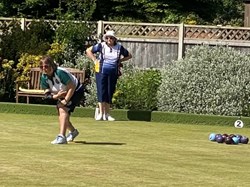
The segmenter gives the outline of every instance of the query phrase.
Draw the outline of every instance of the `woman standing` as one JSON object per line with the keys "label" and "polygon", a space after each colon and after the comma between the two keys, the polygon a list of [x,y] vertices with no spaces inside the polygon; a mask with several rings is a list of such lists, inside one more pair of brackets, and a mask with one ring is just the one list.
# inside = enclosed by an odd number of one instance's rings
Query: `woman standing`
{"label": "woman standing", "polygon": [[[97,96],[99,108],[99,113],[96,118],[96,120],[103,120],[114,121],[115,119],[110,116],[110,105],[112,102],[112,98],[115,90],[118,77],[118,70],[120,63],[128,60],[132,58],[132,55],[121,45],[117,43],[117,39],[115,35],[114,31],[108,31],[103,37],[104,42],[95,45],[87,49],[86,53],[89,58],[92,59],[95,64],[95,70],[97,90]],[[95,53],[99,53],[98,57],[95,56]]]}
{"label": "woman standing", "polygon": [[[75,108],[79,103],[84,94],[84,89],[82,85],[77,79],[77,78],[65,69],[57,66],[54,62],[52,58],[48,56],[44,56],[40,62],[40,68],[43,72],[40,80],[41,87],[45,90],[45,98],[57,100],[57,109],[59,117],[59,127],[60,131],[55,140],[50,143],[55,144],[66,144],[70,141],[73,141],[75,137],[79,134],[78,130],[74,127],[70,121],[70,116],[71,112],[73,112]],[[69,132],[67,136],[65,136],[67,128]]]}

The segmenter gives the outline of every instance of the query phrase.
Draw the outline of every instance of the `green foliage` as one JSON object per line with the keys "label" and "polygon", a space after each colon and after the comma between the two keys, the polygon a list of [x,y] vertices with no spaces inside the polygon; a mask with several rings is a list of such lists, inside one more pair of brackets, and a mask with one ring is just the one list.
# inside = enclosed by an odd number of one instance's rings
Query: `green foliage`
{"label": "green foliage", "polygon": [[157,94],[156,90],[157,90],[161,82],[161,78],[160,73],[158,70],[151,69],[145,70],[141,70],[130,65],[125,65],[123,75],[119,78],[116,91],[113,98],[113,104],[115,108],[131,109],[136,110],[155,110],[157,105],[157,99],[156,94]]}
{"label": "green foliage", "polygon": [[42,57],[41,55],[31,55],[27,53],[23,53],[18,61],[20,62],[17,65],[16,70],[14,75],[15,75],[16,80],[28,80],[28,74],[31,68],[39,66],[40,60]]}
{"label": "green foliage", "polygon": [[13,76],[12,76],[15,71],[14,68],[14,61],[12,60],[5,59],[1,59],[0,64],[0,100],[8,100],[5,98],[8,98],[11,90],[11,86],[13,85]]}
{"label": "green foliage", "polygon": [[56,33],[56,41],[60,42],[61,43],[65,42],[64,43],[72,45],[75,49],[79,50],[82,49],[83,43],[84,43],[89,31],[85,23],[83,22],[76,22],[78,23],[71,21],[66,21],[62,23],[61,23],[59,27],[57,28]]}
{"label": "green foliage", "polygon": [[[136,68],[131,65],[124,63],[123,73],[121,77],[119,77],[116,90],[112,99],[113,107],[116,108],[121,109],[144,110],[153,110],[157,109],[157,97],[156,99],[157,94],[156,90],[157,90],[161,82],[161,77],[159,71],[153,69],[143,70]],[[96,85],[95,78],[93,74],[91,74],[91,80],[87,86],[87,90],[90,92],[86,96],[86,106],[91,107],[95,107],[97,102],[96,89]]]}
{"label": "green foliage", "polygon": [[62,43],[62,44],[58,42],[54,42],[50,45],[50,49],[47,52],[47,54],[51,56],[54,60],[55,62],[56,60],[56,63],[60,64],[58,65],[62,64],[63,59],[62,55],[65,50],[65,44]]}
{"label": "green foliage", "polygon": [[162,83],[158,92],[158,109],[165,111],[182,112],[202,114],[231,115],[247,115],[246,113],[248,109],[248,100],[250,92],[250,67],[249,65],[250,57],[247,53],[241,52],[229,47],[225,47],[217,46],[213,47],[205,46],[195,46],[187,51],[185,58],[182,60],[174,62],[166,66],[162,71]]}
{"label": "green foliage", "polygon": [[96,7],[96,3],[95,5],[96,0],[90,0],[86,1],[78,0],[69,0],[65,2],[67,3],[66,4],[67,10],[64,16],[64,19],[71,20],[83,20],[87,21],[90,19],[91,19],[93,12]]}
{"label": "green foliage", "polygon": [[49,23],[45,22],[42,20],[38,21],[40,22],[32,22],[29,28],[30,29],[26,29],[25,34],[25,45],[23,45],[23,50],[20,52],[26,52],[32,54],[38,55],[41,54],[45,54],[48,49],[49,49],[50,45],[52,42],[55,35],[55,33],[50,26]]}
{"label": "green foliage", "polygon": [[78,66],[79,60],[80,59],[85,50],[85,44],[84,46],[87,37],[91,31],[87,26],[85,22],[80,22],[66,21],[62,23],[59,26],[56,31],[56,35],[54,39],[54,42],[50,45],[50,49],[47,52],[47,54],[52,56],[57,63],[61,66],[61,65],[65,67],[74,67]]}
{"label": "green foliage", "polygon": [[[48,27],[47,23],[42,21],[38,22],[33,22],[30,26],[30,30],[22,30],[20,26],[17,21],[13,21],[10,25],[4,24],[1,27],[3,33],[0,36],[0,55],[2,59],[7,59],[13,63],[12,68],[12,72],[8,76],[6,85],[8,85],[8,88],[5,88],[5,92],[9,94],[7,96],[10,100],[14,99],[14,94],[15,84],[14,82],[16,79],[18,77],[25,80],[26,67],[32,67],[32,63],[33,62],[27,61],[31,64],[24,65],[22,61],[21,63],[19,60],[23,54],[38,55],[45,54],[49,47],[52,40],[53,35],[53,31]],[[1,71],[0,69],[0,73],[4,73]]]}
{"label": "green foliage", "polygon": [[1,27],[2,33],[0,36],[0,47],[1,51],[0,52],[0,56],[5,59],[10,59],[14,60],[18,59],[18,51],[22,49],[22,45],[23,45],[26,43],[25,38],[25,34],[22,30],[20,26],[17,21],[14,21],[10,23],[12,24],[6,25],[8,24],[3,24]]}
{"label": "green foliage", "polygon": [[0,46],[1,50],[0,53],[1,57],[14,60],[16,65],[18,59],[19,59],[21,54],[23,53],[38,54],[45,54],[45,53],[49,48],[50,43],[52,40],[53,36],[53,32],[48,25],[48,24],[42,21],[38,22],[35,22],[30,25],[30,29],[28,30],[23,31],[18,23],[14,21],[9,25],[3,25],[1,29],[2,29],[4,34],[0,35]]}
{"label": "green foliage", "polygon": [[117,21],[146,22],[177,23],[184,22],[188,24],[213,24],[243,26],[243,20],[244,4],[242,0],[191,0],[187,1],[173,0],[90,0],[86,1],[78,0],[61,0],[57,1],[43,0],[5,0],[0,2],[0,15],[6,17],[20,17],[40,19],[40,18],[49,19],[72,20],[88,21],[91,20],[102,20]]}
{"label": "green foliage", "polygon": [[85,102],[85,106],[88,107],[96,107],[97,103],[97,91],[95,79],[95,78],[94,74],[93,76],[91,76],[89,81],[87,85],[86,86],[87,93],[85,95],[86,99]]}
{"label": "green foliage", "polygon": [[212,22],[212,24],[219,25],[224,25],[239,26],[243,26],[244,20],[243,21],[244,13],[244,1],[240,0],[221,0],[218,4],[219,6],[214,7],[216,11],[216,14],[213,14],[217,16],[215,16]]}

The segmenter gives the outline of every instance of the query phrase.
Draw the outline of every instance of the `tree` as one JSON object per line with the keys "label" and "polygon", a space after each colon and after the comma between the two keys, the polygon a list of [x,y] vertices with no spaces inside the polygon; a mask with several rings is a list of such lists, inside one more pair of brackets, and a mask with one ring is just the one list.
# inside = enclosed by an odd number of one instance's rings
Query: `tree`
{"label": "tree", "polygon": [[50,1],[52,0],[0,0],[0,16],[7,17],[20,17],[36,19],[44,18],[45,19],[53,19],[60,18],[74,20],[87,20],[91,19],[93,11],[95,8],[95,0],[56,0]]}
{"label": "tree", "polygon": [[242,0],[191,0],[187,1],[181,0],[52,0],[0,0],[0,16],[9,17],[21,17],[32,18],[57,19],[80,20],[95,20],[122,21],[145,22],[174,23],[178,23],[183,22],[189,24],[208,24],[233,25],[242,26],[243,24],[244,5]]}
{"label": "tree", "polygon": [[232,25],[236,25],[240,26],[243,25],[243,4],[242,0],[191,0],[187,1],[179,0],[96,0],[97,6],[93,15],[93,20],[97,20],[122,21],[149,22],[176,23],[183,22],[189,24],[215,24]]}

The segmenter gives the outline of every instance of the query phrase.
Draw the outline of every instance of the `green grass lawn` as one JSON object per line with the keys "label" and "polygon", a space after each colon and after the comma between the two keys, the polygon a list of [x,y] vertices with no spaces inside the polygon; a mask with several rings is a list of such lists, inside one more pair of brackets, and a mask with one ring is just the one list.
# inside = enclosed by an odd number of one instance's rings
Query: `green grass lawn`
{"label": "green grass lawn", "polygon": [[233,125],[229,127],[225,126],[191,125],[174,124],[132,121],[98,122],[90,118],[73,117],[72,121],[78,129],[80,133],[73,143],[66,145],[51,145],[50,143],[58,133],[58,124],[56,116],[47,116],[0,113],[0,126],[1,130],[0,141],[0,186],[7,187],[17,186],[22,187],[60,186],[112,187],[162,186],[166,187],[173,186],[189,187],[224,186],[230,187],[243,186],[250,186],[250,144],[229,145],[212,142],[207,139],[212,131],[216,133],[241,134],[250,137],[250,128],[236,129]]}

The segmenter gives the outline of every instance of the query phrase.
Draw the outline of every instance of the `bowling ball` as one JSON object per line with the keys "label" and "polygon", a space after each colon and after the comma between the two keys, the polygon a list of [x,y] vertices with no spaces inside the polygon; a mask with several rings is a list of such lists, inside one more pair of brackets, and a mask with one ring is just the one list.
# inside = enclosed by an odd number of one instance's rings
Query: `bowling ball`
{"label": "bowling ball", "polygon": [[233,145],[234,144],[239,144],[240,139],[239,138],[235,136],[235,137],[232,138]]}
{"label": "bowling ball", "polygon": [[225,133],[221,135],[223,136],[222,137],[225,139],[225,138],[229,135]]}
{"label": "bowling ball", "polygon": [[242,136],[243,135],[237,134],[236,133],[236,137],[240,140]]}
{"label": "bowling ball", "polygon": [[232,138],[236,136],[235,134],[230,134],[229,136]]}
{"label": "bowling ball", "polygon": [[249,139],[247,138],[249,137],[243,136],[242,136],[240,140],[240,143],[244,144],[248,144]]}
{"label": "bowling ball", "polygon": [[209,140],[212,141],[216,141],[215,136],[216,138],[216,134],[215,133],[211,133],[209,136]]}
{"label": "bowling ball", "polygon": [[222,135],[218,135],[216,138],[216,142],[219,143],[223,143],[224,141],[224,139]]}
{"label": "bowling ball", "polygon": [[229,136],[225,138],[225,143],[228,144],[232,144],[233,142],[232,137]]}
{"label": "bowling ball", "polygon": [[215,136],[215,140],[220,136],[222,135],[220,134],[216,134]]}

